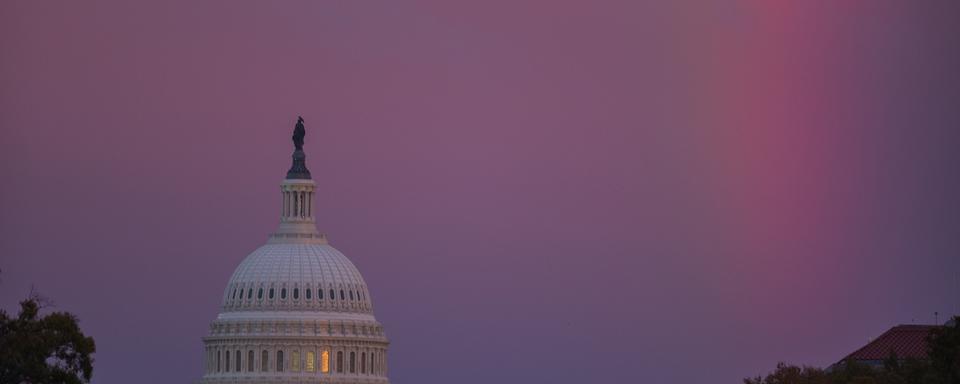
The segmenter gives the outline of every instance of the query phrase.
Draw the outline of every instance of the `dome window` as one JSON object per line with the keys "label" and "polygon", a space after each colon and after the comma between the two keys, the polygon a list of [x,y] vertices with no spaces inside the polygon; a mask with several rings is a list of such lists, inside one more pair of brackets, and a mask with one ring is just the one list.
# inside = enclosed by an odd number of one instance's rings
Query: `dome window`
{"label": "dome window", "polygon": [[232,293],[232,299],[236,299],[237,291],[237,289],[235,288]]}
{"label": "dome window", "polygon": [[251,287],[250,289],[249,287],[247,296],[248,300],[253,298],[253,292]]}
{"label": "dome window", "polygon": [[346,300],[345,298],[345,294],[344,290],[341,289],[340,292],[340,299],[342,300]]}
{"label": "dome window", "polygon": [[287,295],[287,291],[286,288],[282,288],[281,291],[281,299],[286,299]]}
{"label": "dome window", "polygon": [[258,299],[263,299],[263,288],[259,288],[258,290],[258,294],[257,295]]}
{"label": "dome window", "polygon": [[274,288],[270,288],[268,297],[269,299],[273,299],[274,297]]}
{"label": "dome window", "polygon": [[335,300],[335,293],[333,289],[330,289],[329,291],[329,295],[331,300]]}
{"label": "dome window", "polygon": [[351,301],[355,300],[354,299],[354,291],[350,290],[352,291],[349,291],[349,296]]}
{"label": "dome window", "polygon": [[329,373],[329,351],[325,350],[324,349],[321,353],[321,373]]}
{"label": "dome window", "polygon": [[293,299],[295,300],[299,299],[299,292],[298,288],[294,288],[293,293]]}
{"label": "dome window", "polygon": [[311,299],[311,289],[307,288],[305,291],[305,297],[308,301],[309,300]]}
{"label": "dome window", "polygon": [[324,296],[322,288],[317,290],[318,294],[317,292],[318,298],[319,300],[323,300]]}

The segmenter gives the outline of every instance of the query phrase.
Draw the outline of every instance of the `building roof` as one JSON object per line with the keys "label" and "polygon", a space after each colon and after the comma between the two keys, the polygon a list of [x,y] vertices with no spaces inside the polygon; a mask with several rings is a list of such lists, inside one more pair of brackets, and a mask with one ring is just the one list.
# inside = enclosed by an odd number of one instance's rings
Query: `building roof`
{"label": "building roof", "polygon": [[927,359],[927,345],[926,338],[932,329],[938,327],[931,325],[899,325],[890,329],[866,345],[845,357],[843,361],[853,360],[858,361],[874,361],[887,359],[893,351],[901,359],[911,358],[922,359]]}

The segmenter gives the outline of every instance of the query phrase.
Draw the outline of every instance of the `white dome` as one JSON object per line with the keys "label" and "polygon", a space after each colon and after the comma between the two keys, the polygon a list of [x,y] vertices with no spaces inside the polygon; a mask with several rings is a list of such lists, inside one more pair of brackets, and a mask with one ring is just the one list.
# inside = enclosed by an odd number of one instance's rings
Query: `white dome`
{"label": "white dome", "polygon": [[372,306],[366,285],[359,271],[341,252],[328,244],[298,244],[281,243],[262,246],[246,257],[236,269],[225,290],[222,312],[247,311],[323,311],[372,313]]}
{"label": "white dome", "polygon": [[[298,127],[300,141],[293,157],[293,165],[281,185],[280,224],[265,244],[246,257],[235,270],[224,291],[221,312],[210,324],[210,332],[204,339],[204,373],[200,384],[265,384],[272,383],[389,384],[387,376],[387,350],[389,342],[380,323],[375,319],[367,286],[357,268],[340,252],[328,244],[325,236],[317,231],[313,214],[316,186],[305,163],[305,156],[300,148],[303,133],[301,120]],[[295,145],[299,136],[295,133]]]}

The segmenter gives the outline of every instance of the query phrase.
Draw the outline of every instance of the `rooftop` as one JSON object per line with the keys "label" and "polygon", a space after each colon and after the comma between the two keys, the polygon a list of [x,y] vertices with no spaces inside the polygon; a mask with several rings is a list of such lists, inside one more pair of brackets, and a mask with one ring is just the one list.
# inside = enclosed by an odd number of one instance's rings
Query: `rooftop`
{"label": "rooftop", "polygon": [[932,329],[938,327],[933,325],[899,325],[890,329],[866,345],[845,357],[843,361],[853,360],[858,361],[875,361],[887,359],[892,351],[901,359],[911,358],[922,359],[927,359],[927,345],[926,338]]}

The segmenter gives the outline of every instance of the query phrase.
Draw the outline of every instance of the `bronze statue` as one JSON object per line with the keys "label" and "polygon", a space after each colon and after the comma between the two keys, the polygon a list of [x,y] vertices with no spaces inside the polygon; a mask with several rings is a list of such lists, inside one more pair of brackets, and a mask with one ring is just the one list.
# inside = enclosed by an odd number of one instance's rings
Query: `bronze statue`
{"label": "bronze statue", "polygon": [[305,129],[303,124],[304,120],[302,117],[298,116],[298,120],[296,124],[292,139],[295,145],[296,150],[302,150],[303,144],[304,143]]}
{"label": "bronze statue", "polygon": [[299,116],[293,133],[292,139],[296,148],[292,155],[293,162],[291,167],[287,174],[287,179],[311,179],[310,171],[307,169],[305,161],[305,154],[303,151],[304,138],[305,136],[304,119]]}

